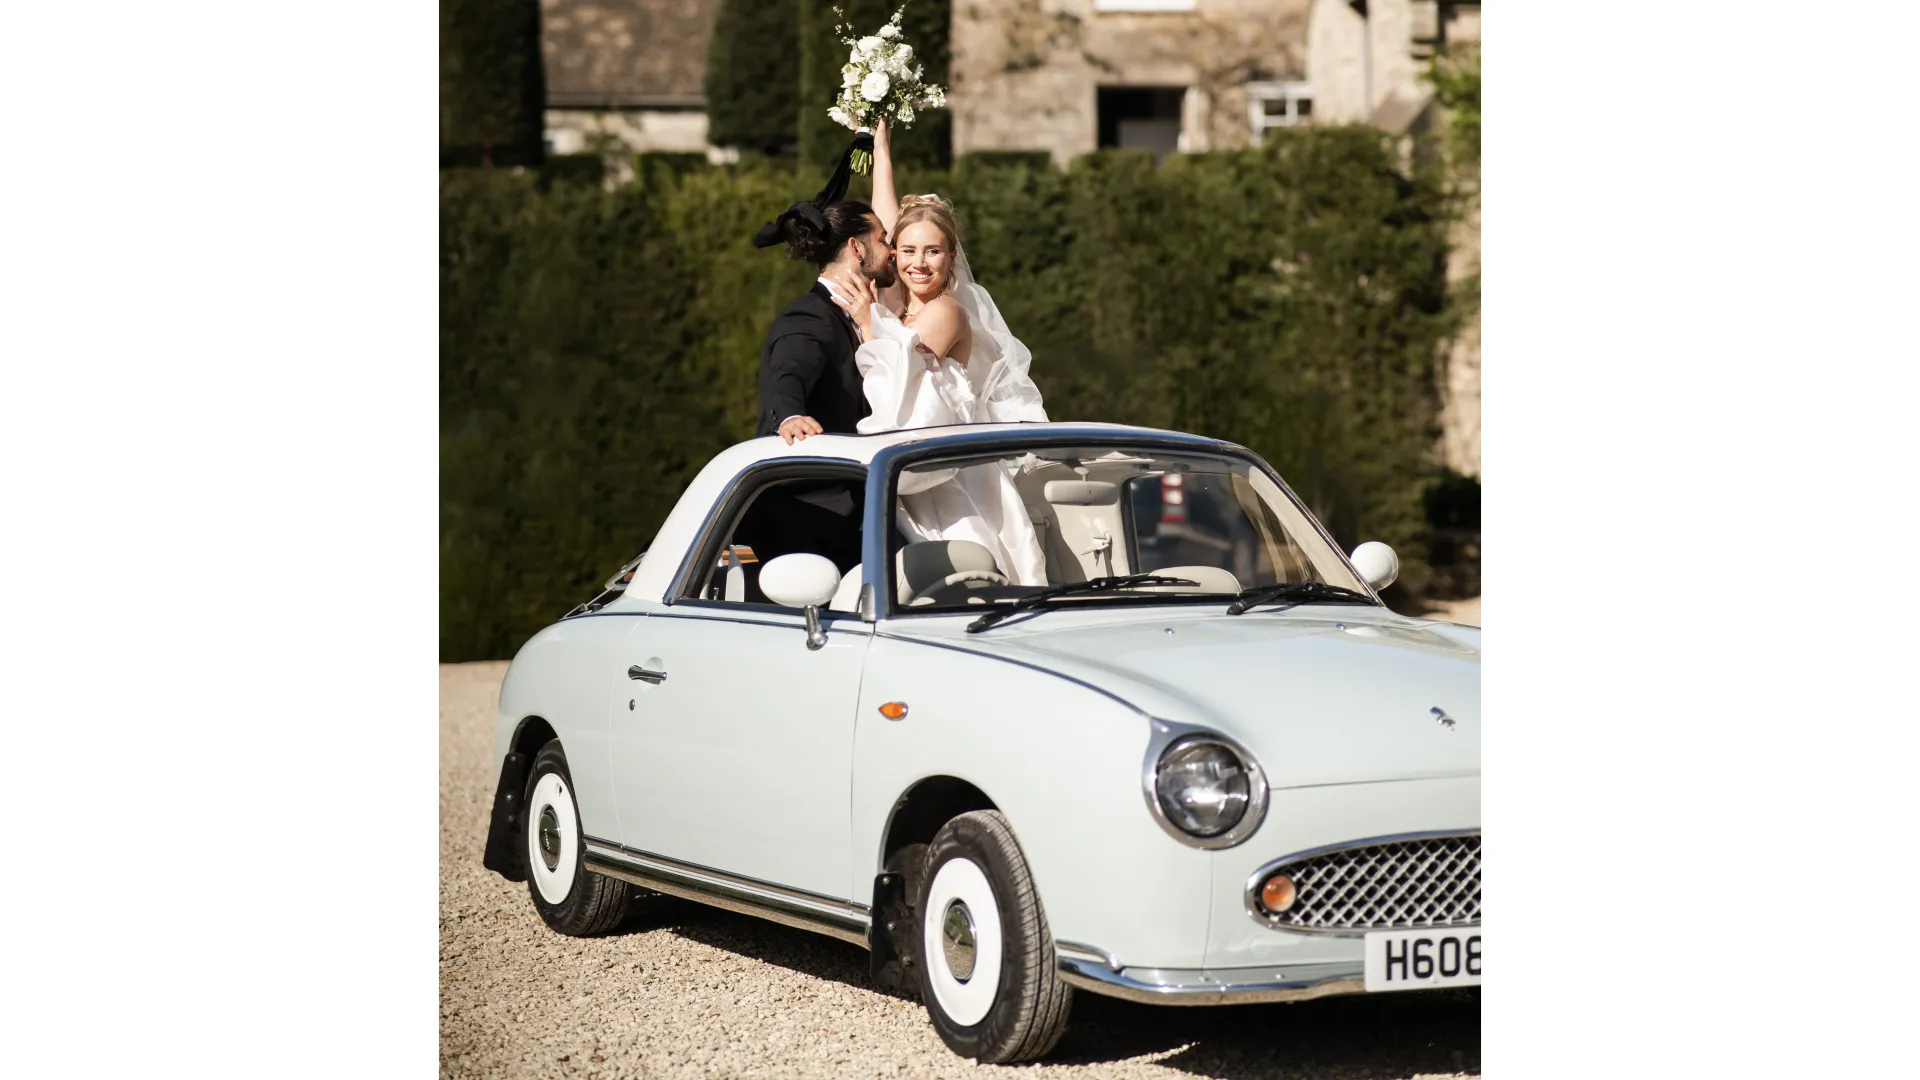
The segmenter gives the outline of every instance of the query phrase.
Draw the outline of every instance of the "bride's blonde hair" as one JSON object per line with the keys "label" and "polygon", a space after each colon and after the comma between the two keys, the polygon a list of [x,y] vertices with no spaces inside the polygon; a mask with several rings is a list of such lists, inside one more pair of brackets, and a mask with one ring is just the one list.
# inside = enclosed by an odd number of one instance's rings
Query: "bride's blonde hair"
{"label": "bride's blonde hair", "polygon": [[931,222],[941,230],[949,251],[950,260],[944,290],[950,292],[956,287],[960,248],[959,229],[952,205],[937,195],[918,195],[908,194],[900,199],[900,214],[896,221],[894,239],[896,244],[908,225],[923,221]]}

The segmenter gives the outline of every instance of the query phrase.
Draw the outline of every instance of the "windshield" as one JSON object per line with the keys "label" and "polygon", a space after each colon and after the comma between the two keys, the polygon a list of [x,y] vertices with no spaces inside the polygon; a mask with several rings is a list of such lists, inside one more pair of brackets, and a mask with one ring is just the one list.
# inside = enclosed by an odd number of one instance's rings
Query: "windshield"
{"label": "windshield", "polygon": [[[900,471],[895,510],[895,608],[901,613],[989,610],[1077,583],[1099,583],[1056,597],[1061,604],[1217,603],[1261,586],[1312,581],[1366,591],[1302,508],[1259,467],[1234,457],[1171,451],[1062,448],[998,457],[924,462]],[[1105,580],[1145,574],[1154,579],[1125,583]]]}

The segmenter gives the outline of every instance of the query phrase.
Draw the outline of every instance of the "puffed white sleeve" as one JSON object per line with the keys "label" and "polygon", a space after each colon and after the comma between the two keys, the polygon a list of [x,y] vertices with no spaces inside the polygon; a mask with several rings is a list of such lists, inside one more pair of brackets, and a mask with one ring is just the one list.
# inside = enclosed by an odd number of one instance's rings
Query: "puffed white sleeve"
{"label": "puffed white sleeve", "polygon": [[873,308],[868,341],[858,348],[855,358],[871,413],[855,425],[861,434],[973,422],[975,399],[964,369],[949,359],[938,359],[920,343],[917,333],[877,303]]}

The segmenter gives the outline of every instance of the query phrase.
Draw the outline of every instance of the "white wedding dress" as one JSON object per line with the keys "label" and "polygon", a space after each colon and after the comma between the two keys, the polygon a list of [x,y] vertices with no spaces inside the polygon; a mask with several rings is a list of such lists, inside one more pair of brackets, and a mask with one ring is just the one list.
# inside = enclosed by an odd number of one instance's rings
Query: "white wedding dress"
{"label": "white wedding dress", "polygon": [[[870,339],[855,352],[871,414],[857,423],[860,434],[954,424],[1047,421],[1039,391],[1028,375],[1032,355],[1010,331],[988,293],[974,282],[963,251],[957,256],[954,295],[966,312],[973,337],[969,361],[964,367],[950,359],[938,360],[921,344],[917,333],[881,304],[873,304]],[[909,541],[969,540],[986,547],[1010,583],[1025,586],[1047,586],[1045,559],[1035,528],[1006,468],[991,463],[954,469],[902,473],[895,521]]]}

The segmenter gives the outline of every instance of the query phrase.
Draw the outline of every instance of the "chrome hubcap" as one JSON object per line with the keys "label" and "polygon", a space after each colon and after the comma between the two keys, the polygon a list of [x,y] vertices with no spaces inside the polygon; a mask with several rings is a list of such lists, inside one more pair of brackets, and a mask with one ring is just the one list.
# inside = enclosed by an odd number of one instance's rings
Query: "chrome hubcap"
{"label": "chrome hubcap", "polygon": [[944,958],[948,969],[957,981],[965,984],[973,973],[976,961],[976,948],[973,919],[965,903],[957,899],[949,902],[942,919],[942,942]]}
{"label": "chrome hubcap", "polygon": [[551,806],[542,808],[539,818],[539,846],[542,858],[549,871],[555,870],[559,864],[561,851],[561,838],[556,814]]}

